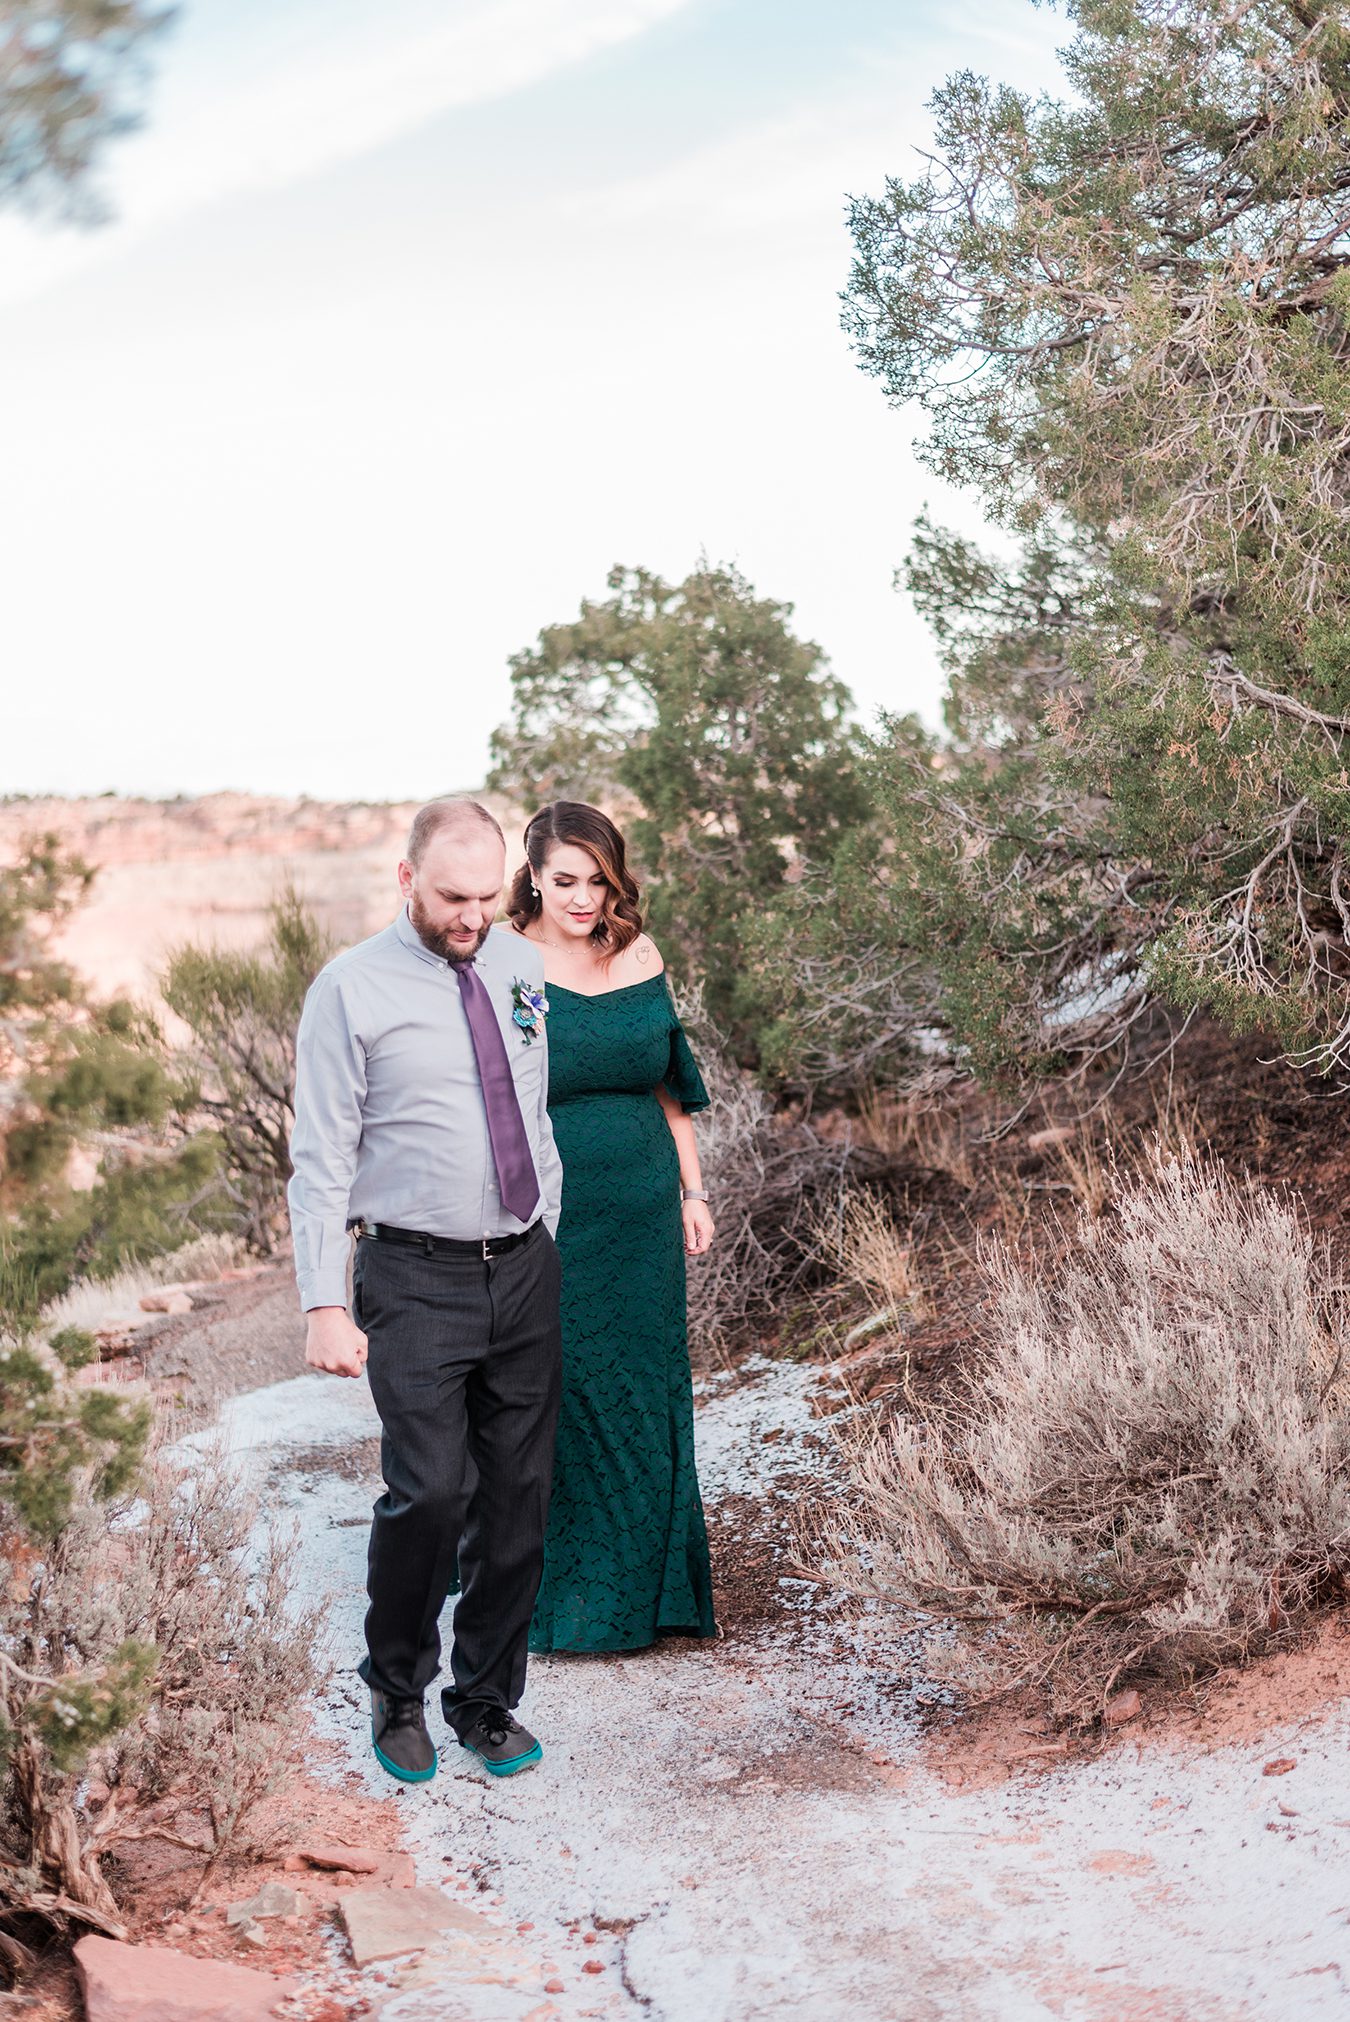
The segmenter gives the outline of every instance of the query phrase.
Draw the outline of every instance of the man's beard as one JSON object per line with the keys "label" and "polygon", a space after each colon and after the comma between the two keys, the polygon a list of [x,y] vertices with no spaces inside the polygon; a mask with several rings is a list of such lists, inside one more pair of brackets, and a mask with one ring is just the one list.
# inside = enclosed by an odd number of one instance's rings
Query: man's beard
{"label": "man's beard", "polygon": [[409,900],[409,919],[424,945],[432,952],[453,965],[471,962],[484,944],[491,930],[491,922],[484,924],[471,948],[464,949],[451,942],[447,932],[432,925],[417,895],[412,893]]}

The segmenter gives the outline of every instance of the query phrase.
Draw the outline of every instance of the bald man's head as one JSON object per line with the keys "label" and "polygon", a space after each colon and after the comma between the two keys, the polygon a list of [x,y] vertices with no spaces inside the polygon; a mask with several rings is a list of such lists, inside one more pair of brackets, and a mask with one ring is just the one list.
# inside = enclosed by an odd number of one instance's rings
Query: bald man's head
{"label": "bald man's head", "polygon": [[419,866],[432,839],[440,834],[458,834],[487,828],[505,850],[505,840],[499,824],[487,808],[469,797],[448,796],[427,802],[415,813],[405,852],[406,859],[415,869]]}
{"label": "bald man's head", "polygon": [[487,937],[497,912],[505,880],[505,842],[499,825],[487,809],[471,799],[446,798],[426,804],[414,818],[406,854],[399,866],[399,885],[408,904],[409,917],[425,946],[451,963],[471,961]]}

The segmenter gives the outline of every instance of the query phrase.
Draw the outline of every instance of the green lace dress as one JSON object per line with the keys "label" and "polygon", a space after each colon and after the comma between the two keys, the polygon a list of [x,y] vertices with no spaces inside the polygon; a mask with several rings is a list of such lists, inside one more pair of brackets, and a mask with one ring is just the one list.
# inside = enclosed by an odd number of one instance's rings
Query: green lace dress
{"label": "green lace dress", "polygon": [[688,1113],[707,1106],[708,1096],[672,1003],[665,975],[591,997],[548,983],[549,1107],[564,1172],[559,1243],[562,1259],[563,1388],[543,1577],[530,1632],[531,1650],[610,1651],[641,1648],[666,1634],[715,1636],[707,1537],[695,1466],[678,1155],[654,1088],[661,1083]]}

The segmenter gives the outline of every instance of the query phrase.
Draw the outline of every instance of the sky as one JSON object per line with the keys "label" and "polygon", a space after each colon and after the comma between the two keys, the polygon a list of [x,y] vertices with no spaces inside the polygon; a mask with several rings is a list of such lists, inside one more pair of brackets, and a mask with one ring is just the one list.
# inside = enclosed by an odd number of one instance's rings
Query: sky
{"label": "sky", "polygon": [[509,657],[604,589],[613,564],[643,565],[677,581],[703,557],[735,565],[822,647],[868,721],[882,708],[937,717],[942,681],[926,630],[892,580],[919,508],[975,531],[978,503],[946,491],[912,451],[922,417],[894,409],[858,368],[838,319],[850,258],[846,200],[918,171],[933,87],[963,67],[1027,88],[1055,87],[1064,17],[1022,0],[248,0],[187,0],[155,52],[143,130],[110,149],[99,182],[115,220],[92,231],[0,218],[0,793],[191,795],[225,789],[348,800],[412,798],[481,784],[491,729],[509,713]]}

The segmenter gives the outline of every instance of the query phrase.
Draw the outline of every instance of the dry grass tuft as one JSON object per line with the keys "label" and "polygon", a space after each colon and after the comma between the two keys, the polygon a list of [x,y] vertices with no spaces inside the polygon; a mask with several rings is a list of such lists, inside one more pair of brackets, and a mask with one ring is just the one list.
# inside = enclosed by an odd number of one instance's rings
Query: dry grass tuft
{"label": "dry grass tuft", "polygon": [[872,1090],[859,1103],[859,1122],[863,1141],[882,1153],[890,1163],[909,1163],[949,1177],[964,1191],[970,1192],[977,1183],[977,1152],[970,1124],[960,1105],[930,1097],[912,1096],[892,1099]]}
{"label": "dry grass tuft", "polygon": [[1069,1259],[1049,1276],[998,1242],[982,1249],[991,1337],[987,1362],[962,1412],[901,1421],[855,1450],[856,1509],[819,1540],[825,1576],[845,1588],[938,1618],[946,1673],[970,1691],[1044,1682],[1061,1718],[1090,1720],[1122,1677],[1149,1672],[1178,1680],[1255,1654],[1344,1597],[1350,1565],[1350,1378],[1344,1358],[1347,1308],[1324,1249],[1287,1198],[1232,1180],[1217,1166],[1156,1144],[1143,1172],[1125,1177],[1110,1215],[1080,1209]]}
{"label": "dry grass tuft", "polygon": [[1149,1171],[1157,1159],[1194,1161],[1203,1155],[1204,1137],[1197,1106],[1181,1107],[1170,1089],[1155,1090],[1151,1126],[1131,1128],[1111,1105],[1105,1105],[1098,1128],[1074,1128],[1052,1148],[1052,1164],[1060,1176],[1057,1187],[1071,1194],[1078,1205],[1094,1217],[1103,1215],[1140,1171]]}
{"label": "dry grass tuft", "polygon": [[122,1272],[107,1280],[85,1279],[78,1282],[64,1296],[44,1310],[43,1328],[48,1334],[71,1326],[95,1331],[104,1327],[141,1324],[146,1317],[139,1304],[141,1296],[165,1284],[213,1282],[245,1260],[245,1248],[240,1238],[222,1234],[204,1234],[162,1256]]}
{"label": "dry grass tuft", "polygon": [[897,1225],[890,1202],[870,1189],[849,1189],[829,1212],[816,1216],[816,1241],[842,1295],[860,1295],[874,1313],[898,1324],[906,1317],[923,1319],[932,1311],[917,1264],[914,1236]]}
{"label": "dry grass tuft", "polygon": [[1075,1201],[1083,1211],[1094,1218],[1100,1217],[1119,1193],[1120,1174],[1115,1145],[1109,1142],[1105,1151],[1095,1137],[1067,1139],[1056,1147],[1056,1162]]}

